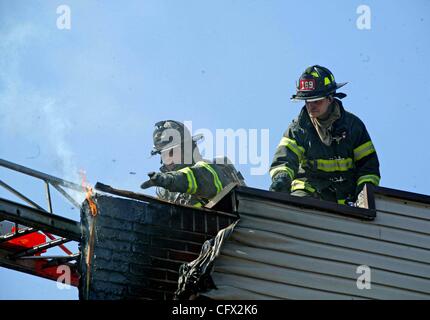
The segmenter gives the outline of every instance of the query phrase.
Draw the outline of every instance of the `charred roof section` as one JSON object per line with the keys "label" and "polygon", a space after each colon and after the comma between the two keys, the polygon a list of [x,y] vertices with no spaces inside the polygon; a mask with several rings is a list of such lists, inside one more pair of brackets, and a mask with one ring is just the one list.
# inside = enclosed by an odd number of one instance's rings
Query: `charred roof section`
{"label": "charred roof section", "polygon": [[93,216],[87,204],[83,205],[81,216],[83,231],[81,246],[82,257],[80,267],[81,276],[79,290],[80,299],[172,299],[177,286],[179,268],[183,263],[193,261],[198,255],[202,245],[206,240],[215,236],[217,231],[231,224],[236,219],[234,215],[188,207],[174,205],[148,198],[151,201],[141,201],[96,194],[92,199],[97,204],[98,214]]}

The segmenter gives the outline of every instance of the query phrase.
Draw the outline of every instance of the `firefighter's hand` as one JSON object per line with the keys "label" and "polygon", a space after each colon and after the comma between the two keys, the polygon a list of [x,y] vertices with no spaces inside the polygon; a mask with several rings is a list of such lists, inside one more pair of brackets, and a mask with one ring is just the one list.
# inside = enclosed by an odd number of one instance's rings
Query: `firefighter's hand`
{"label": "firefighter's hand", "polygon": [[168,174],[163,173],[159,173],[151,172],[149,174],[148,172],[149,179],[143,183],[142,183],[141,187],[142,189],[146,189],[150,187],[157,186],[166,188],[171,185],[172,181],[172,176]]}
{"label": "firefighter's hand", "polygon": [[290,192],[291,186],[291,180],[288,174],[284,173],[278,173],[275,177],[269,189],[270,191],[281,192]]}

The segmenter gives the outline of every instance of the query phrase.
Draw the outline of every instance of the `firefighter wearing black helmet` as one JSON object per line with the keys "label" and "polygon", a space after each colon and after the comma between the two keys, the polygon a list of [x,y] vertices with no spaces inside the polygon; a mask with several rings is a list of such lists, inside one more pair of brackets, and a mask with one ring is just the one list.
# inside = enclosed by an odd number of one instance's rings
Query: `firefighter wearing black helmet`
{"label": "firefighter wearing black helmet", "polygon": [[289,192],[296,196],[309,196],[343,204],[347,203],[352,204],[357,200],[357,196],[366,184],[378,185],[380,180],[379,162],[375,148],[364,124],[358,117],[345,110],[340,100],[347,95],[336,91],[347,83],[337,83],[333,75],[328,69],[318,65],[314,65],[306,69],[298,81],[296,94],[292,96],[291,100],[304,100],[305,103],[297,119],[292,122],[283,136],[277,148],[270,170],[272,181],[270,191]]}
{"label": "firefighter wearing black helmet", "polygon": [[140,186],[144,189],[154,186],[158,187],[157,194],[159,198],[176,203],[198,207],[205,205],[225,187],[232,182],[242,185],[244,185],[244,181],[242,176],[229,161],[226,157],[215,159],[214,163],[202,159],[196,142],[204,137],[202,135],[192,136],[188,129],[180,122],[172,120],[167,120],[156,123],[153,135],[154,147],[150,155],[160,154],[162,166],[159,173],[152,172],[148,174],[149,179]]}

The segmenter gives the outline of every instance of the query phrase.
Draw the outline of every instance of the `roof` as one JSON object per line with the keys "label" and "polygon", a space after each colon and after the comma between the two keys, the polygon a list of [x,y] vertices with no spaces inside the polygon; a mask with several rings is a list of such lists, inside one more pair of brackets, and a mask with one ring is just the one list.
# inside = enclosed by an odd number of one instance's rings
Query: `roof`
{"label": "roof", "polygon": [[[345,206],[304,199],[292,199],[291,197],[259,190],[240,189],[236,193],[240,220],[231,235],[221,246],[221,254],[215,259],[211,277],[217,289],[201,290],[201,294],[214,299],[430,299],[430,197],[386,188],[367,190],[370,209],[349,208]],[[363,289],[357,282],[363,271],[369,268],[371,290]]]}
{"label": "roof", "polygon": [[[430,197],[386,188],[366,190],[365,208],[354,208],[313,199],[304,199],[247,187],[237,187],[213,204],[212,209],[199,209],[167,203],[151,197],[110,189],[103,189],[127,199],[97,194],[95,200],[100,212],[95,221],[96,234],[90,274],[85,265],[88,249],[83,249],[82,269],[84,277],[81,283],[80,292],[83,299],[121,299],[126,298],[171,299],[178,286],[179,267],[196,260],[204,241],[214,237],[221,228],[229,226],[240,215],[240,220],[229,238],[222,244],[220,256],[215,261],[212,278],[218,290],[202,291],[202,295],[217,299],[233,298],[238,299],[397,299],[429,299],[430,293]],[[370,267],[372,274],[372,290],[357,289],[357,268],[364,265]],[[92,219],[84,205],[83,215],[84,233],[83,246],[88,248]],[[87,292],[85,278],[89,273],[90,279]]]}

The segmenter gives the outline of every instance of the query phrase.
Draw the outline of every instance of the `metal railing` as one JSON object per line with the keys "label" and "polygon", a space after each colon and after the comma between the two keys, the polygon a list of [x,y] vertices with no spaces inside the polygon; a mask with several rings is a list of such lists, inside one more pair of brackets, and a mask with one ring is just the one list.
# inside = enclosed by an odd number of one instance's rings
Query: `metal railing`
{"label": "metal railing", "polygon": [[[32,207],[41,211],[46,212],[47,215],[53,214],[53,210],[50,185],[54,188],[71,203],[77,208],[81,209],[80,204],[63,188],[71,189],[80,192],[84,192],[83,187],[75,183],[20,165],[0,158],[0,166],[41,180],[45,183],[45,191],[47,203],[47,210],[5,182],[0,179],[0,186],[7,190]],[[45,231],[40,231],[48,237],[51,241],[47,243],[49,248],[57,246],[62,250],[70,257],[75,257],[78,255],[73,253],[63,244],[69,240],[60,238],[58,239],[50,233]],[[0,242],[5,242],[20,236],[34,232],[38,232],[38,229],[27,228],[19,230],[17,222],[15,225],[15,229],[14,233],[1,237]],[[43,246],[40,248],[31,248],[25,252],[19,253],[19,257],[31,256],[35,252],[39,252],[47,248]]]}

